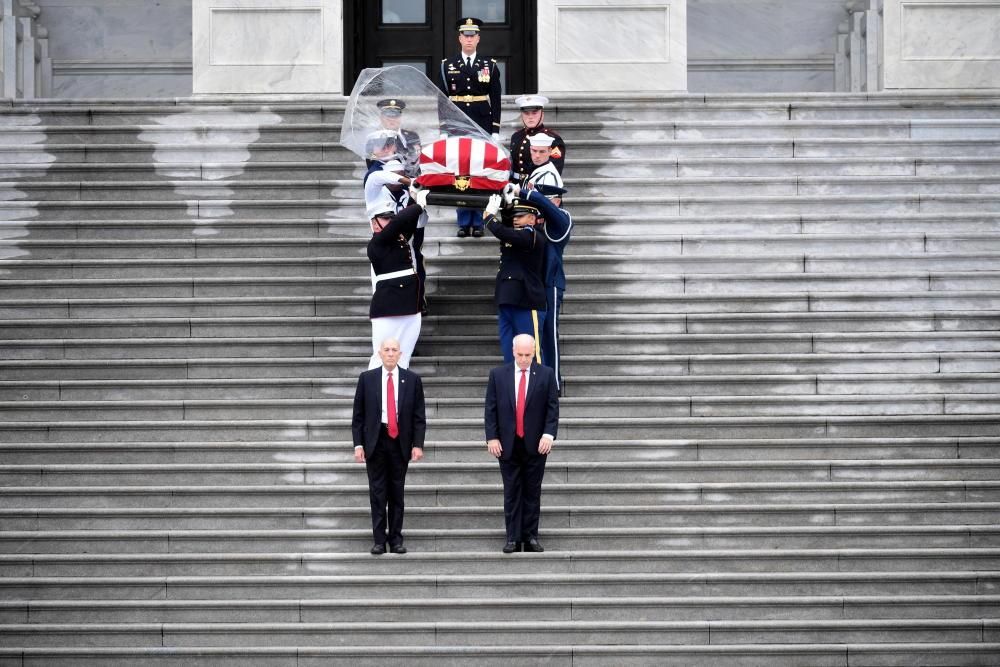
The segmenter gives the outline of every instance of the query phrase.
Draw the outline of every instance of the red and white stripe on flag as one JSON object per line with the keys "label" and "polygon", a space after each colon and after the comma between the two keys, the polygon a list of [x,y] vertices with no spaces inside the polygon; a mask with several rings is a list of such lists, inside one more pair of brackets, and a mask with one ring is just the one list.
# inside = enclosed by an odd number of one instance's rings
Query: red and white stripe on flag
{"label": "red and white stripe on flag", "polygon": [[423,148],[420,157],[421,174],[416,180],[422,187],[449,186],[454,185],[456,177],[470,177],[469,188],[484,190],[502,190],[509,180],[510,162],[505,153],[494,144],[485,140],[468,137],[450,137],[445,139],[441,139]]}

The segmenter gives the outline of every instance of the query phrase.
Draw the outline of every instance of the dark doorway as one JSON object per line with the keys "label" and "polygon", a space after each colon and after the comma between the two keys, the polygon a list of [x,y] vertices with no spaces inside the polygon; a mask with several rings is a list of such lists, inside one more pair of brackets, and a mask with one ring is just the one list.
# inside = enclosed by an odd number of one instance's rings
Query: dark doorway
{"label": "dark doorway", "polygon": [[497,60],[503,75],[503,94],[517,94],[536,91],[536,34],[535,30],[536,0],[348,0],[344,3],[345,57],[345,94],[349,94],[361,70],[368,67],[407,64],[422,70],[436,84],[439,77],[438,68],[442,59],[459,51],[456,23],[462,16],[474,16],[485,21],[478,53]]}

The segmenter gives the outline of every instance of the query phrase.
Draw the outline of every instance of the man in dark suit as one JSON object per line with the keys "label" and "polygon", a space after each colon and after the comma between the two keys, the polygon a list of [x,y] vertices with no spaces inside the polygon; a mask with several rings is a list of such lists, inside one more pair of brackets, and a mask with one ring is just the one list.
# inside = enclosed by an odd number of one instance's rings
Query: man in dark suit
{"label": "man in dark suit", "polygon": [[559,398],[553,369],[535,363],[535,342],[529,334],[515,336],[513,343],[514,361],[491,370],[485,398],[485,430],[488,452],[498,458],[504,487],[504,508],[506,535],[503,553],[512,553],[521,549],[527,552],[544,552],[538,540],[541,488],[546,460],[557,434],[559,413]]}
{"label": "man in dark suit", "polygon": [[355,462],[367,464],[374,543],[371,549],[372,556],[385,554],[387,542],[392,553],[405,554],[407,550],[403,545],[402,530],[404,507],[404,484],[408,463],[421,461],[426,427],[424,394],[420,376],[399,366],[400,346],[397,340],[389,338],[381,342],[379,352],[382,366],[361,373],[354,398],[352,428]]}

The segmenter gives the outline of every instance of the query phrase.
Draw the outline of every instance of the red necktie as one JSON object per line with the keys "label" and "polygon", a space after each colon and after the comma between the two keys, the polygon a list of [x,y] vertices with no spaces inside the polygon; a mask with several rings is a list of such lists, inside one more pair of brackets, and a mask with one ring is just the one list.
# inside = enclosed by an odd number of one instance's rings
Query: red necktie
{"label": "red necktie", "polygon": [[392,438],[397,438],[399,433],[396,411],[395,394],[394,386],[392,380],[392,372],[387,372],[386,397],[386,403],[388,431],[388,435]]}
{"label": "red necktie", "polygon": [[516,409],[516,436],[524,438],[524,417],[526,393],[526,370],[522,369],[518,387]]}

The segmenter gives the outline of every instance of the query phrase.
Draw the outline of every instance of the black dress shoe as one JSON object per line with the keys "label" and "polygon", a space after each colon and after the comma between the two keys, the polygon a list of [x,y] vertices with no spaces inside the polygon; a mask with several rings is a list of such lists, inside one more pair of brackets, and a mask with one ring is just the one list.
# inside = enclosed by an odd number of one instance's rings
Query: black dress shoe
{"label": "black dress shoe", "polygon": [[407,548],[401,544],[396,545],[390,545],[390,552],[396,554],[407,554]]}
{"label": "black dress shoe", "polygon": [[472,237],[479,238],[484,237],[484,231],[482,227],[477,226],[472,228]]}
{"label": "black dress shoe", "polygon": [[508,554],[513,553],[518,550],[518,545],[513,542],[506,542],[502,550],[503,553]]}
{"label": "black dress shoe", "polygon": [[469,234],[469,228],[467,227],[460,227],[457,232],[457,237],[460,238],[464,238],[468,236]]}
{"label": "black dress shoe", "polygon": [[539,553],[544,552],[544,549],[537,539],[533,538],[524,544],[524,552],[532,552]]}
{"label": "black dress shoe", "polygon": [[376,556],[385,554],[386,550],[385,545],[381,544],[374,544],[370,551],[371,554]]}

